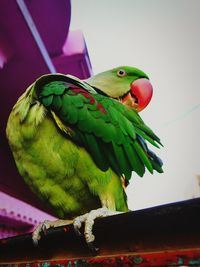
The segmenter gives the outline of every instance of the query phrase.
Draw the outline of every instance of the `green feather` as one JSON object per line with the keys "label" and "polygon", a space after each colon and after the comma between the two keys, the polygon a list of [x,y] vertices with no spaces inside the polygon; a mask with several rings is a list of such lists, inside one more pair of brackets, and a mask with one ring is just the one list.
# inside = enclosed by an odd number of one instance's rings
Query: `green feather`
{"label": "green feather", "polygon": [[53,99],[53,95],[49,95],[49,96],[42,98],[42,102],[44,106],[49,107],[52,103]]}
{"label": "green feather", "polygon": [[59,95],[63,94],[66,88],[66,85],[62,82],[58,81],[54,81],[54,82],[49,83],[45,85],[42,89],[41,94],[40,92],[40,97],[44,97],[52,94]]}
{"label": "green feather", "polygon": [[97,110],[96,103],[92,104],[89,103],[89,100],[88,102],[88,106],[87,104],[88,110],[92,111],[96,111]]}
{"label": "green feather", "polygon": [[99,143],[104,155],[105,155],[106,158],[108,162],[110,167],[115,171],[117,175],[121,176],[122,174],[120,170],[120,168],[118,164],[117,163],[113,148],[111,143],[106,143],[100,140],[99,139]]}
{"label": "green feather", "polygon": [[160,148],[156,142],[155,142],[153,138],[152,138],[144,132],[141,130],[137,128],[136,129],[136,133],[138,134],[149,142],[153,145],[158,148]]}
{"label": "green feather", "polygon": [[120,145],[116,145],[113,141],[112,143],[113,148],[115,155],[115,156],[119,165],[120,169],[122,173],[123,174],[124,174],[127,179],[130,179],[131,175],[131,168],[128,161],[127,160],[127,159],[122,146]]}
{"label": "green feather", "polygon": [[70,105],[69,107],[68,105],[68,123],[74,125],[72,124],[76,124],[78,120],[78,113],[77,109],[74,105]]}
{"label": "green feather", "polygon": [[62,106],[62,101],[60,96],[54,95],[56,96],[53,96],[52,106],[53,110],[59,111]]}
{"label": "green feather", "polygon": [[73,96],[74,100],[73,102],[76,107],[78,108],[82,108],[84,105],[84,97],[81,95],[76,95],[78,96]]}
{"label": "green feather", "polygon": [[127,159],[128,159],[133,171],[135,171],[138,175],[142,177],[143,176],[145,172],[145,168],[143,163],[138,155],[138,154],[135,150],[132,144],[127,144],[129,143],[125,144],[124,149],[126,153],[127,157]]}
{"label": "green feather", "polygon": [[65,93],[62,97],[62,106],[60,110],[60,115],[61,113],[62,119],[63,117],[65,121],[65,117],[68,116],[68,111],[71,104],[71,100],[70,96],[69,96],[66,94]]}
{"label": "green feather", "polygon": [[115,108],[111,105],[112,106],[108,107],[109,117],[110,115],[110,120],[112,121],[113,125],[118,125],[119,123],[119,117],[116,115],[118,115]]}
{"label": "green feather", "polygon": [[138,143],[139,142],[134,142],[133,145],[138,154],[140,158],[143,162],[145,166],[146,166],[150,173],[153,173],[153,168],[151,162],[146,154],[142,148]]}
{"label": "green feather", "polygon": [[142,130],[152,138],[158,143],[162,146],[163,146],[162,143],[161,143],[159,138],[155,135],[151,129],[144,124],[139,124],[141,125],[137,125],[138,128]]}
{"label": "green feather", "polygon": [[163,173],[163,170],[161,166],[156,162],[152,160],[151,159],[151,163],[153,167],[153,169],[154,169],[159,173]]}
{"label": "green feather", "polygon": [[90,152],[94,160],[99,167],[104,171],[106,171],[108,168],[109,167],[107,162],[105,160],[105,156],[101,153],[100,148],[96,139],[92,134],[85,134],[84,136],[87,144],[87,148]]}

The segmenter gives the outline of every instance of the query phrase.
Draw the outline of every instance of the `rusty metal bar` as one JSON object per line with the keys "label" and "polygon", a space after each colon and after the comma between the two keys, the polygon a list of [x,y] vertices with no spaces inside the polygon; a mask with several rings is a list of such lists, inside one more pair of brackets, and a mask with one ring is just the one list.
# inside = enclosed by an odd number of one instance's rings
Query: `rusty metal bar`
{"label": "rusty metal bar", "polygon": [[94,228],[94,232],[96,237],[96,244],[99,248],[97,255],[93,255],[85,243],[84,239],[76,236],[71,225],[48,230],[46,235],[40,241],[38,247],[34,247],[31,238],[31,234],[26,234],[11,238],[0,240],[0,266],[26,266],[25,263],[29,266],[55,266],[59,264],[62,266],[158,266],[200,266],[200,236],[199,223],[200,199],[195,199],[161,206],[160,206],[113,216],[96,220]]}

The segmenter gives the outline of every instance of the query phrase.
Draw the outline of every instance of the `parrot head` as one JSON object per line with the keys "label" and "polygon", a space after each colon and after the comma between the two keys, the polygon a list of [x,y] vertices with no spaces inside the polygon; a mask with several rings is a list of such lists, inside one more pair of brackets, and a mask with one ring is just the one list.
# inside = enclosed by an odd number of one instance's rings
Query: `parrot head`
{"label": "parrot head", "polygon": [[95,75],[85,81],[92,86],[98,89],[108,96],[118,100],[124,104],[138,111],[138,112],[144,109],[149,103],[152,97],[153,89],[148,77],[144,72],[136,68],[127,66],[122,66],[103,72],[99,74]]}

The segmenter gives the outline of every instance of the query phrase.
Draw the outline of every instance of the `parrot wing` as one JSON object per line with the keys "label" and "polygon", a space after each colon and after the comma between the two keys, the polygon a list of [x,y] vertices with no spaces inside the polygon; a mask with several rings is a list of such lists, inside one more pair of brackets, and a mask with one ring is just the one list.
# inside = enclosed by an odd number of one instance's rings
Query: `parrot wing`
{"label": "parrot wing", "polygon": [[52,115],[55,122],[62,132],[74,141],[78,145],[83,146],[90,154],[96,164],[101,170],[105,171],[111,168],[119,175],[125,175],[127,182],[130,178],[133,170],[140,176],[143,176],[146,167],[152,174],[154,169],[162,173],[162,161],[151,151],[147,148],[146,140],[156,147],[160,144],[160,139],[154,134],[150,128],[146,126],[140,117],[137,112],[125,106],[118,101],[109,97],[92,87],[87,83],[69,75],[52,74],[43,76],[37,80],[34,86],[38,100],[47,108]]}

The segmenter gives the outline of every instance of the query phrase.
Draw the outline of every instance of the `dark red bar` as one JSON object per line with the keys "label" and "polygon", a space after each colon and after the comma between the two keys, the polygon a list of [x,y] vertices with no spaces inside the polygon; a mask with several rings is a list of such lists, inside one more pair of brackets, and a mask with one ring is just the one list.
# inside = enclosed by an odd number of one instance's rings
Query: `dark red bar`
{"label": "dark red bar", "polygon": [[0,240],[0,266],[80,266],[181,266],[200,266],[200,236],[199,223],[200,199],[195,199],[151,208],[95,220],[94,232],[96,237],[96,245],[99,249],[97,255],[94,255],[87,246],[83,238],[77,237],[74,232],[72,225],[49,230],[39,243],[38,247],[34,247],[31,238],[31,234],[22,235],[11,238]]}

